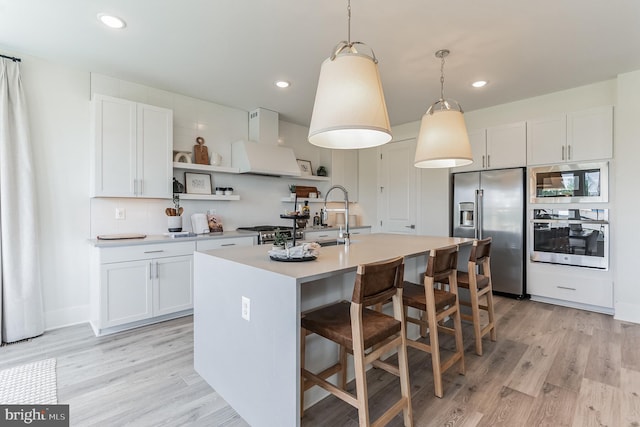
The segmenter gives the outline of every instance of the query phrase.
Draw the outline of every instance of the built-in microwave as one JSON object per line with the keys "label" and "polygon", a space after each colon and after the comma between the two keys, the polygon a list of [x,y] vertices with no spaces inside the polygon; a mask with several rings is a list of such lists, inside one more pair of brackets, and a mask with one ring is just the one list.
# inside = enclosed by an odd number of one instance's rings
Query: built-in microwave
{"label": "built-in microwave", "polygon": [[608,162],[599,162],[597,163],[587,163],[565,164],[530,168],[530,203],[537,203],[604,203],[608,202]]}

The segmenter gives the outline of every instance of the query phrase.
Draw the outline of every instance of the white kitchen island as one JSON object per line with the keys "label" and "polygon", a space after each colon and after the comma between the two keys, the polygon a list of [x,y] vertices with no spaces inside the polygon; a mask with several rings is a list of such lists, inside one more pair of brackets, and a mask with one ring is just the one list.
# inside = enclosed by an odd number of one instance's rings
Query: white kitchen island
{"label": "white kitchen island", "polygon": [[[342,299],[350,300],[357,266],[361,264],[380,261],[399,256],[405,256],[405,279],[419,282],[424,271],[428,250],[453,244],[463,245],[472,243],[473,239],[389,234],[360,235],[347,247],[342,245],[322,247],[317,260],[305,262],[280,262],[269,260],[267,245],[198,252],[194,255],[194,365],[197,372],[252,426],[299,426],[300,361],[299,352],[300,328],[300,313],[311,308]],[[307,340],[307,367],[313,371],[327,366],[338,356],[335,347],[318,337],[310,336]],[[305,404],[312,404],[325,394],[317,387],[308,391]],[[249,299],[248,321],[243,318],[243,296]]]}

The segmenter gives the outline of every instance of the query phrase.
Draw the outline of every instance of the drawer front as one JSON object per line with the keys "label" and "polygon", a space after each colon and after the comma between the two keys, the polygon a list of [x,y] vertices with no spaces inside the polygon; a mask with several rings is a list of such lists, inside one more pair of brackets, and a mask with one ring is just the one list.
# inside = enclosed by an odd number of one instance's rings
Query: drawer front
{"label": "drawer front", "polygon": [[338,230],[327,230],[323,231],[304,232],[304,239],[308,241],[333,239],[338,237]]}
{"label": "drawer front", "polygon": [[165,243],[149,245],[137,245],[112,248],[100,248],[100,263],[102,264],[126,261],[139,260],[177,256],[192,255],[196,247],[195,241],[187,242]]}
{"label": "drawer front", "polygon": [[537,273],[533,275],[530,274],[527,286],[527,290],[529,294],[579,303],[609,308],[613,308],[613,284],[611,280],[604,278],[574,277],[550,274],[541,274]]}
{"label": "drawer front", "polygon": [[253,246],[255,237],[248,236],[248,237],[225,238],[206,240],[202,241],[198,241],[196,246],[198,251],[202,251],[223,248],[228,248],[242,246]]}

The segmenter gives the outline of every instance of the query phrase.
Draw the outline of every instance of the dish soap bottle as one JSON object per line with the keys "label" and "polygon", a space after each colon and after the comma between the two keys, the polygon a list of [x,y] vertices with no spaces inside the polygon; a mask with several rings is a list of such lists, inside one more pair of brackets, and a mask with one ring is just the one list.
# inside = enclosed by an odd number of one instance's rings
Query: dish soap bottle
{"label": "dish soap bottle", "polygon": [[316,212],[313,218],[313,226],[316,227],[320,226],[320,215],[319,217],[318,212]]}
{"label": "dish soap bottle", "polygon": [[303,207],[302,208],[302,213],[301,211],[302,216],[309,216],[310,214],[310,208],[308,205],[308,201],[303,202],[305,203]]}

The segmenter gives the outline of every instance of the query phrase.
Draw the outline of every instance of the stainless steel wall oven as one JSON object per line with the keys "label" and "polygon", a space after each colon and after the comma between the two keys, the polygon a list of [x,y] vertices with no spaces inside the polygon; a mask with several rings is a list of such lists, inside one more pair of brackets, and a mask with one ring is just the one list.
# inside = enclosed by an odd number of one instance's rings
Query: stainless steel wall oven
{"label": "stainless steel wall oven", "polygon": [[608,209],[533,209],[531,223],[532,233],[530,259],[535,262],[545,262],[603,269],[609,269],[609,214]]}

